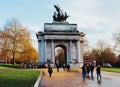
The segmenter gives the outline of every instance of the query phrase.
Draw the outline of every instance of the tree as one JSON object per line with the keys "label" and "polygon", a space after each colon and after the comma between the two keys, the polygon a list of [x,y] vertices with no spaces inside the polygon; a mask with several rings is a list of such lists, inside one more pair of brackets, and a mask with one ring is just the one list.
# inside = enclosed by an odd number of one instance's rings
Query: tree
{"label": "tree", "polygon": [[120,56],[120,31],[115,32],[117,33],[113,33],[113,39],[115,43],[114,46],[114,50],[118,56],[119,54]]}
{"label": "tree", "polygon": [[38,56],[37,52],[35,48],[33,48],[32,44],[27,44],[23,46],[26,46],[24,47],[23,47],[22,51],[21,51],[19,56],[20,60],[22,63],[25,62],[33,62],[34,61],[35,63],[38,57],[36,56]]}
{"label": "tree", "polygon": [[116,67],[120,67],[120,30],[116,30],[118,31],[115,33],[113,33],[113,37],[114,45],[113,49],[115,52],[117,56],[116,61]]}
{"label": "tree", "polygon": [[[2,47],[0,48],[0,52],[1,50],[4,55],[5,55],[9,53],[9,58],[12,58],[12,63],[14,66],[15,62],[15,61],[22,60],[21,62],[24,62],[28,60],[28,59],[25,58],[34,58],[29,60],[33,61],[31,60],[34,60],[35,61],[37,57],[37,52],[33,47],[31,43],[32,41],[29,33],[27,29],[21,25],[17,19],[13,19],[9,21],[5,24],[5,25],[4,29],[0,35],[1,35],[0,42],[3,42],[0,44]],[[30,57],[27,57],[28,56]]]}
{"label": "tree", "polygon": [[108,62],[113,63],[115,62],[115,55],[110,47],[110,45],[105,42],[106,41],[101,40],[99,42],[98,40],[97,47],[98,48],[94,48],[92,52],[92,53],[96,59],[97,63],[101,64],[101,66],[104,62]]}
{"label": "tree", "polygon": [[120,55],[118,55],[116,61],[116,67],[119,67],[120,69]]}
{"label": "tree", "polygon": [[114,64],[116,60],[115,54],[111,48],[107,48],[106,50],[105,48],[105,54],[106,52],[105,58],[105,62],[108,62],[114,65]]}
{"label": "tree", "polygon": [[6,36],[8,32],[9,31],[1,31],[0,34],[0,52],[1,50],[0,55],[0,57],[3,61],[5,58],[5,60],[7,64],[8,60],[10,61],[9,55],[10,57],[9,52],[10,52],[9,47],[10,46],[9,41],[10,41],[8,37],[6,37]]}
{"label": "tree", "polygon": [[94,55],[93,57],[92,50],[93,48],[92,47],[88,45],[88,40],[87,43],[83,45],[83,56],[84,60],[95,60]]}
{"label": "tree", "polygon": [[88,51],[84,53],[83,56],[84,56],[84,60],[95,60],[95,58],[92,52],[90,51]]}
{"label": "tree", "polygon": [[6,32],[7,30],[8,32],[6,35],[7,38],[9,38],[9,42],[7,43],[11,44],[9,46],[9,50],[11,51],[12,55],[11,54],[12,59],[12,63],[14,66],[15,62],[16,52],[17,54],[19,50],[18,47],[19,49],[19,44],[21,40],[22,42],[21,38],[23,34],[22,33],[24,32],[22,32],[24,28],[23,27],[18,21],[17,19],[13,19],[9,21],[8,21],[5,26],[4,28]]}

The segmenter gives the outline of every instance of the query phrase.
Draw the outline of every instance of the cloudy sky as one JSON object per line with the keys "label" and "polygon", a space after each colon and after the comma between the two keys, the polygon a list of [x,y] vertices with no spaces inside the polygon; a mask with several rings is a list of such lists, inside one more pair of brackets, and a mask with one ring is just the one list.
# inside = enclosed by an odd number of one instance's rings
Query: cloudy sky
{"label": "cloudy sky", "polygon": [[39,31],[43,31],[44,22],[45,23],[52,23],[53,18],[52,20],[53,13],[55,10],[54,5],[60,4],[59,5],[61,8],[62,9],[67,12],[68,16],[69,15],[71,16],[66,20],[70,23],[76,23],[78,26],[78,30],[81,32],[86,33],[86,37],[89,42],[89,45],[93,47],[94,47],[98,40],[104,40],[109,43],[112,43],[112,34],[118,31],[120,31],[120,0],[0,0],[0,29],[2,29],[7,20],[14,18],[17,18],[22,24],[30,30],[31,36],[34,41],[33,43],[36,48],[37,48],[37,42],[36,33]]}

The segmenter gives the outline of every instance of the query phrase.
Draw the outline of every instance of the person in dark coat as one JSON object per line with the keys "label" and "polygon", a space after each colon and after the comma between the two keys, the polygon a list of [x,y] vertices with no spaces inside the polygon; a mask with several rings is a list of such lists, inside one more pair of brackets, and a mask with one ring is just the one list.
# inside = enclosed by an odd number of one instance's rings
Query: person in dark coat
{"label": "person in dark coat", "polygon": [[97,76],[97,80],[99,80],[99,76],[101,81],[101,68],[99,64],[96,69]]}
{"label": "person in dark coat", "polygon": [[48,71],[50,78],[53,72],[52,68],[49,64],[48,69]]}
{"label": "person in dark coat", "polygon": [[56,64],[57,72],[59,72],[59,64]]}
{"label": "person in dark coat", "polygon": [[90,69],[90,64],[88,62],[86,67],[87,69],[87,77],[89,77]]}
{"label": "person in dark coat", "polygon": [[86,68],[85,62],[82,67],[82,74],[83,80],[85,80],[86,74],[87,70],[86,72],[87,69]]}
{"label": "person in dark coat", "polygon": [[68,63],[67,68],[69,72],[70,70],[70,65]]}
{"label": "person in dark coat", "polygon": [[93,77],[94,65],[94,64],[93,62],[90,66],[91,77]]}

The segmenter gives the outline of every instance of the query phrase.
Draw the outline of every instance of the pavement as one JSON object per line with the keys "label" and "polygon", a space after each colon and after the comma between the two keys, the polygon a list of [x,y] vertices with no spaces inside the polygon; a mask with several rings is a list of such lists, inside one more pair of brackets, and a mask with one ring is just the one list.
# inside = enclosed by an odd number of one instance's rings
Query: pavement
{"label": "pavement", "polygon": [[66,71],[63,71],[62,67],[59,72],[56,71],[58,70],[54,68],[53,71],[52,77],[50,77],[47,71],[47,69],[42,69],[43,73],[41,81],[39,85],[39,87],[120,87],[120,73],[103,72],[101,73],[102,77],[102,79],[98,81],[96,75],[95,70],[94,72],[94,76],[93,78],[91,77],[87,77],[84,81],[81,74],[81,69],[79,68],[74,68],[70,69],[69,73],[66,69]]}

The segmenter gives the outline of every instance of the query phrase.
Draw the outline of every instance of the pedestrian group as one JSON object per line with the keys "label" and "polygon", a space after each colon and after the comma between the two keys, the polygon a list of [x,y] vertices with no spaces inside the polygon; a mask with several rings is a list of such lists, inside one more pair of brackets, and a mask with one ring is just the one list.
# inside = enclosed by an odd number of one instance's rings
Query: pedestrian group
{"label": "pedestrian group", "polygon": [[[95,63],[88,64],[90,63],[84,63],[82,67],[82,76],[84,81],[87,76],[89,79],[90,75],[89,75],[91,72],[91,77],[93,78],[94,64]],[[101,68],[99,64],[98,64],[96,68],[97,80],[101,80]]]}
{"label": "pedestrian group", "polygon": [[[89,64],[91,63],[84,63],[82,67],[82,76],[84,81],[86,77],[89,78],[91,74],[91,78],[93,78],[94,64],[94,63]],[[96,68],[97,80],[100,81],[101,81],[101,68],[99,64],[98,64]],[[48,67],[48,71],[50,78],[52,75],[53,71],[51,66],[49,63]],[[62,65],[64,72],[67,67],[67,71],[70,71],[70,67],[69,63],[66,67],[65,64]],[[57,73],[58,71],[59,73],[59,68],[60,68],[59,64],[56,64]]]}

